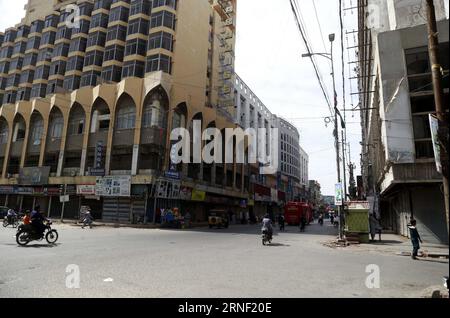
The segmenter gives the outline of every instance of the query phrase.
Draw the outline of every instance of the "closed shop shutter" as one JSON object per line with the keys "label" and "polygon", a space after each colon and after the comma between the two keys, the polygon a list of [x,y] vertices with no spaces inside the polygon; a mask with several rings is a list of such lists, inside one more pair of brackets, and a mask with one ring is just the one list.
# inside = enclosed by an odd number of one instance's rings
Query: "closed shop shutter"
{"label": "closed shop shutter", "polygon": [[132,208],[133,212],[133,215],[137,215],[141,216],[145,215],[145,201],[143,200],[133,200]]}
{"label": "closed shop shutter", "polygon": [[104,198],[103,203],[103,220],[108,221],[114,221],[125,222],[125,223],[130,221],[131,199],[129,198]]}

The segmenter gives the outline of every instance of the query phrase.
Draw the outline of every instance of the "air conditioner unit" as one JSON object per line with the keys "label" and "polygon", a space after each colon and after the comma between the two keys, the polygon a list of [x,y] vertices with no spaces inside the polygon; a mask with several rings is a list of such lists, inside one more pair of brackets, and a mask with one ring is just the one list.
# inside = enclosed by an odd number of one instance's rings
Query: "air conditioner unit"
{"label": "air conditioner unit", "polygon": [[228,15],[229,14],[233,13],[233,7],[231,6],[227,7],[226,6],[225,11]]}

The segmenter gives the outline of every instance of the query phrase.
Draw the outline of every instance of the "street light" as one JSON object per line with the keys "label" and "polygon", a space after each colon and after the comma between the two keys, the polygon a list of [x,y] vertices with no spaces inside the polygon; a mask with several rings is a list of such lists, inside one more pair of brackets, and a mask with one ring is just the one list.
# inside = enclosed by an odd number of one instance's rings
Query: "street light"
{"label": "street light", "polygon": [[[331,73],[333,84],[333,90],[334,110],[335,112],[334,117],[334,122],[335,126],[334,131],[336,154],[337,173],[337,177],[338,183],[341,183],[340,159],[339,152],[339,142],[338,123],[338,119],[337,117],[339,113],[341,121],[341,125],[344,130],[345,126],[345,123],[338,109],[335,76],[334,66],[333,49],[333,43],[335,40],[335,34],[329,34],[329,40],[331,45],[331,49],[330,53],[310,53],[302,54],[302,57],[311,57],[317,55],[327,58],[331,61]],[[343,201],[341,206],[339,208],[339,215],[340,219],[339,226],[339,238],[342,239],[342,229],[343,231],[342,220],[343,220],[342,215],[344,211],[343,207],[344,203]]]}

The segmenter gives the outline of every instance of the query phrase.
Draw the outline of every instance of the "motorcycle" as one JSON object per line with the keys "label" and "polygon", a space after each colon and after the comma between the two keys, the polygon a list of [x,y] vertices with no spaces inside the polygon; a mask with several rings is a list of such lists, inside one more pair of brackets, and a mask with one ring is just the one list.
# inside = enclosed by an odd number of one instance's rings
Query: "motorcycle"
{"label": "motorcycle", "polygon": [[92,226],[93,222],[92,219],[88,218],[84,218],[86,219],[83,219],[83,223],[82,228],[83,229],[88,225],[91,230],[93,226],[93,224]]}
{"label": "motorcycle", "polygon": [[14,228],[18,227],[19,223],[19,221],[18,217],[12,217],[11,219],[11,223],[10,220],[9,221],[8,217],[4,217],[3,223],[3,227],[7,227],[8,225],[12,225],[13,229]]}
{"label": "motorcycle", "polygon": [[262,244],[265,246],[267,243],[271,244],[272,239],[272,235],[271,237],[269,230],[265,229],[264,229],[262,233]]}
{"label": "motorcycle", "polygon": [[49,219],[45,224],[46,228],[43,235],[36,233],[31,225],[22,225],[20,226],[16,235],[16,241],[19,246],[24,246],[31,242],[35,240],[40,241],[44,239],[44,237],[49,244],[55,244],[58,239],[58,235],[57,231],[51,228],[52,223]]}

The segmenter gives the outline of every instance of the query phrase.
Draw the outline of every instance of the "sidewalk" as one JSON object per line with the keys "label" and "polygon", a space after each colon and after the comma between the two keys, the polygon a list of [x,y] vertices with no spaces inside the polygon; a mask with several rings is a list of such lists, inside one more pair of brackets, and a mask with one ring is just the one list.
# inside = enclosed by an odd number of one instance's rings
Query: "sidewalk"
{"label": "sidewalk", "polygon": [[[351,245],[348,247],[355,250],[379,252],[382,253],[395,254],[401,256],[411,256],[412,248],[411,242],[409,239],[399,235],[393,234],[383,234],[381,242],[377,241],[374,242]],[[437,244],[424,242],[421,246],[419,253],[419,257],[423,257],[441,259],[449,259],[449,246],[442,244]],[[378,236],[375,238],[378,239]]]}

